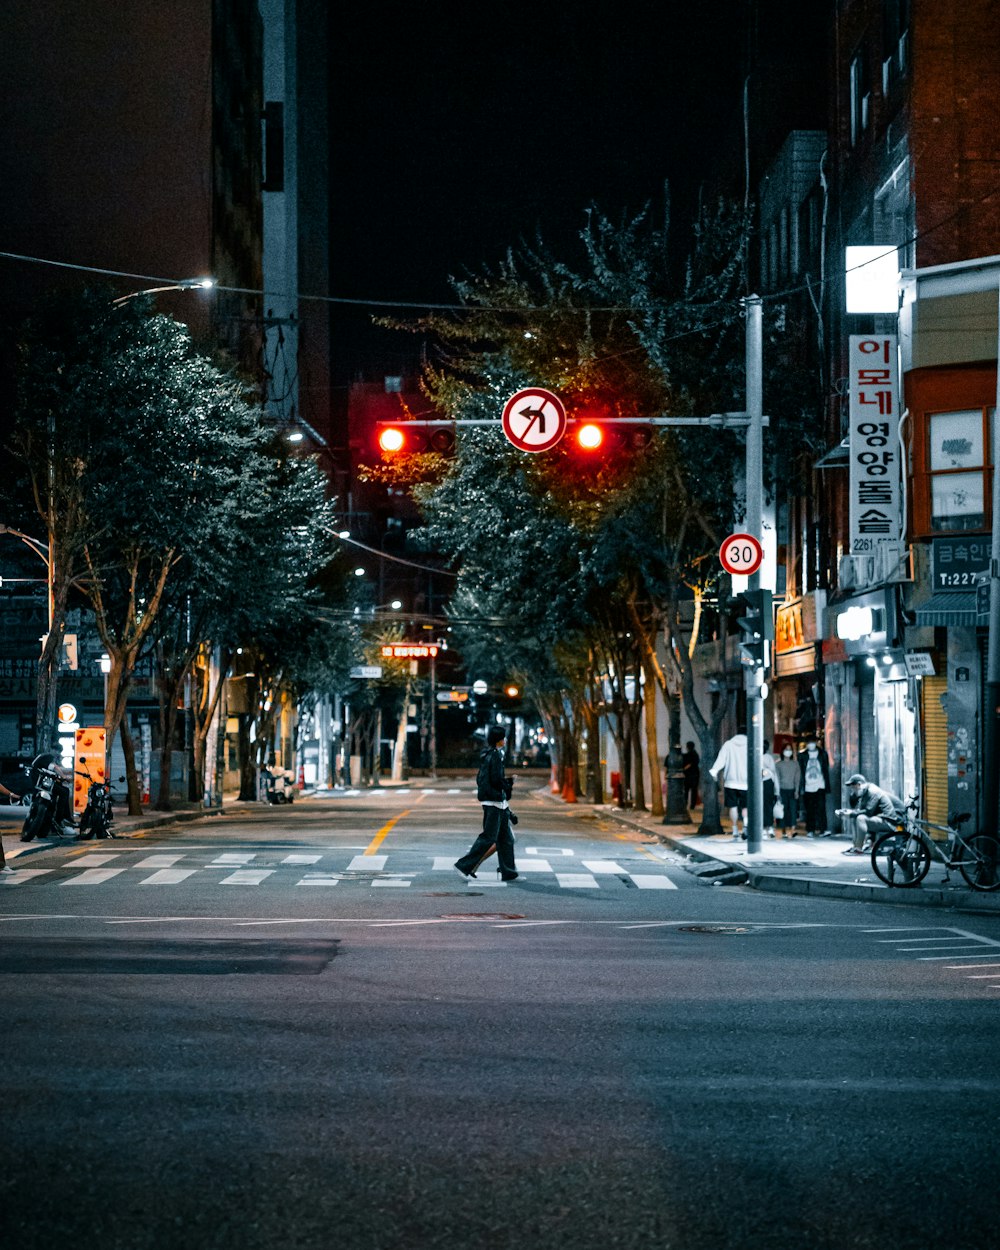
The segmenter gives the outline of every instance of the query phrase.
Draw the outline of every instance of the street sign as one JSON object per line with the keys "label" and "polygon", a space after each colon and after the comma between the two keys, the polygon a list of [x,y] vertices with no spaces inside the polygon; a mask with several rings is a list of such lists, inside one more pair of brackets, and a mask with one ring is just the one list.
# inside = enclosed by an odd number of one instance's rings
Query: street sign
{"label": "street sign", "polygon": [[398,643],[396,644],[386,644],[381,647],[381,654],[384,658],[403,659],[436,658],[441,648],[436,644]]}
{"label": "street sign", "polygon": [[567,421],[565,409],[560,398],[550,391],[539,388],[528,388],[519,391],[509,398],[503,410],[502,419],[503,432],[509,441],[520,450],[528,452],[540,452],[548,450],[557,445],[565,433]]}
{"label": "street sign", "polygon": [[469,695],[467,691],[455,689],[437,692],[436,696],[436,700],[441,703],[463,703],[469,701]]}
{"label": "street sign", "polygon": [[383,668],[379,665],[364,665],[350,668],[350,677],[354,679],[380,679],[383,675]]}
{"label": "street sign", "polygon": [[720,560],[725,570],[734,575],[750,575],[758,570],[763,560],[763,549],[759,540],[750,534],[736,533],[729,536],[723,543],[720,549]]}

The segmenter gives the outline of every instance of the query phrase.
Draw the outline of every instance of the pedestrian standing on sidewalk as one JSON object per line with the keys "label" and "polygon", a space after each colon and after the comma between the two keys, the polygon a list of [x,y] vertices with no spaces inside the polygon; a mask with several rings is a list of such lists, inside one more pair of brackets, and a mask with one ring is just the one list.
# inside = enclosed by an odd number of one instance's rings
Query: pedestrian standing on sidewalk
{"label": "pedestrian standing on sidewalk", "polygon": [[799,754],[801,789],[805,810],[806,835],[811,838],[823,837],[826,830],[826,796],[830,789],[829,761],[825,749],[819,746],[815,738],[808,738],[804,749]]}
{"label": "pedestrian standing on sidewalk", "polygon": [[[747,800],[747,736],[739,732],[724,743],[710,771],[710,775],[717,780],[721,772],[724,779],[724,804],[729,808],[732,830],[732,841],[746,840]],[[740,814],[743,822],[740,828]]]}
{"label": "pedestrian standing on sidewalk", "polygon": [[[2,839],[2,835],[0,835],[0,872],[9,873],[13,873],[14,870],[7,865],[3,848]],[[16,801],[20,804],[21,799],[19,795],[11,791],[0,782],[0,793],[8,799],[8,802]]]}
{"label": "pedestrian standing on sidewalk", "polygon": [[512,881],[518,878],[514,855],[514,842],[510,826],[509,798],[512,792],[513,779],[505,776],[503,747],[506,736],[505,730],[497,725],[488,729],[486,749],[482,752],[477,780],[477,796],[483,807],[483,829],[468,852],[455,863],[455,867],[467,877],[476,877],[476,870],[485,859],[496,850],[500,875],[504,881]]}
{"label": "pedestrian standing on sidewalk", "polygon": [[789,838],[794,838],[796,834],[798,816],[797,807],[801,782],[800,768],[794,757],[794,753],[791,744],[786,744],[782,751],[781,757],[776,763],[779,795],[783,810],[782,816],[776,822],[782,836],[787,830]]}
{"label": "pedestrian standing on sidewalk", "polygon": [[773,757],[770,752],[768,739],[763,741],[762,770],[763,779],[762,794],[762,821],[764,837],[768,839],[774,839],[775,835],[774,826],[774,808],[778,793],[776,765]]}
{"label": "pedestrian standing on sidewalk", "polygon": [[682,756],[682,764],[684,781],[686,806],[690,809],[697,807],[699,802],[700,758],[693,741],[687,741],[685,745],[685,750]]}

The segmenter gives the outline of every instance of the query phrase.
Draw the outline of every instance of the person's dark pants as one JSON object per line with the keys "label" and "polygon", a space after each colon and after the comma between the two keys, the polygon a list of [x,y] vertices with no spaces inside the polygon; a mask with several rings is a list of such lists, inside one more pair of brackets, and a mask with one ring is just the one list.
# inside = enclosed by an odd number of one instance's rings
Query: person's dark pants
{"label": "person's dark pants", "polygon": [[805,816],[806,831],[821,834],[826,830],[826,791],[817,791],[815,792],[805,792],[803,796]]}
{"label": "person's dark pants", "polygon": [[456,862],[456,867],[466,873],[475,872],[479,864],[496,848],[498,866],[502,876],[516,873],[513,838],[511,833],[508,809],[483,806],[483,829],[467,853]]}
{"label": "person's dark pants", "polygon": [[784,815],[777,823],[782,830],[790,829],[794,835],[797,823],[797,802],[794,789],[781,789],[780,794],[784,810]]}
{"label": "person's dark pants", "polygon": [[685,784],[685,803],[688,808],[693,808],[698,806],[699,798],[699,776],[697,772],[691,773],[685,772],[684,782]]}

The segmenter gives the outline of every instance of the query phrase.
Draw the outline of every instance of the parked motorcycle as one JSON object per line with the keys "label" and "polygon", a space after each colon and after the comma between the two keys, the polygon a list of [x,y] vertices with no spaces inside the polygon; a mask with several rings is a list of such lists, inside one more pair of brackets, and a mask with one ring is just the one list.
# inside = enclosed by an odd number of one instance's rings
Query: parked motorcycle
{"label": "parked motorcycle", "polygon": [[61,777],[51,762],[51,757],[40,757],[30,766],[22,766],[33,778],[33,788],[30,795],[30,807],[22,828],[21,841],[29,842],[38,837],[62,836],[64,832],[72,832],[72,823],[59,819],[59,807],[68,804],[68,791]]}
{"label": "parked motorcycle", "polygon": [[112,791],[109,783],[90,780],[90,774],[82,771],[79,775],[87,777],[90,781],[87,805],[80,819],[77,840],[115,838],[112,828],[114,820],[112,804]]}
{"label": "parked motorcycle", "polygon": [[292,803],[295,797],[294,774],[289,770],[274,766],[263,769],[264,795],[268,803],[275,804]]}

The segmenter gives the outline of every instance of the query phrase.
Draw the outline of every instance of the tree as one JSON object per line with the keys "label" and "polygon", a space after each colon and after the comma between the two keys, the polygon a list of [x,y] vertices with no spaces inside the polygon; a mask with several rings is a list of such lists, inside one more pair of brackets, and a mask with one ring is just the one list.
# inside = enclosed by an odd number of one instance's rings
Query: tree
{"label": "tree", "polygon": [[[53,516],[55,586],[77,582],[93,610],[97,630],[111,661],[105,717],[109,743],[120,728],[127,766],[130,812],[141,810],[125,710],[131,680],[139,658],[154,647],[162,613],[180,613],[189,596],[231,594],[233,573],[275,525],[291,548],[294,526],[309,525],[323,510],[323,486],[314,466],[305,461],[285,461],[241,383],[194,350],[186,327],[168,317],[150,316],[142,299],[114,307],[103,295],[91,293],[49,307],[29,328],[23,340],[13,443],[25,466],[41,509]],[[174,673],[192,661],[189,647]]]}

